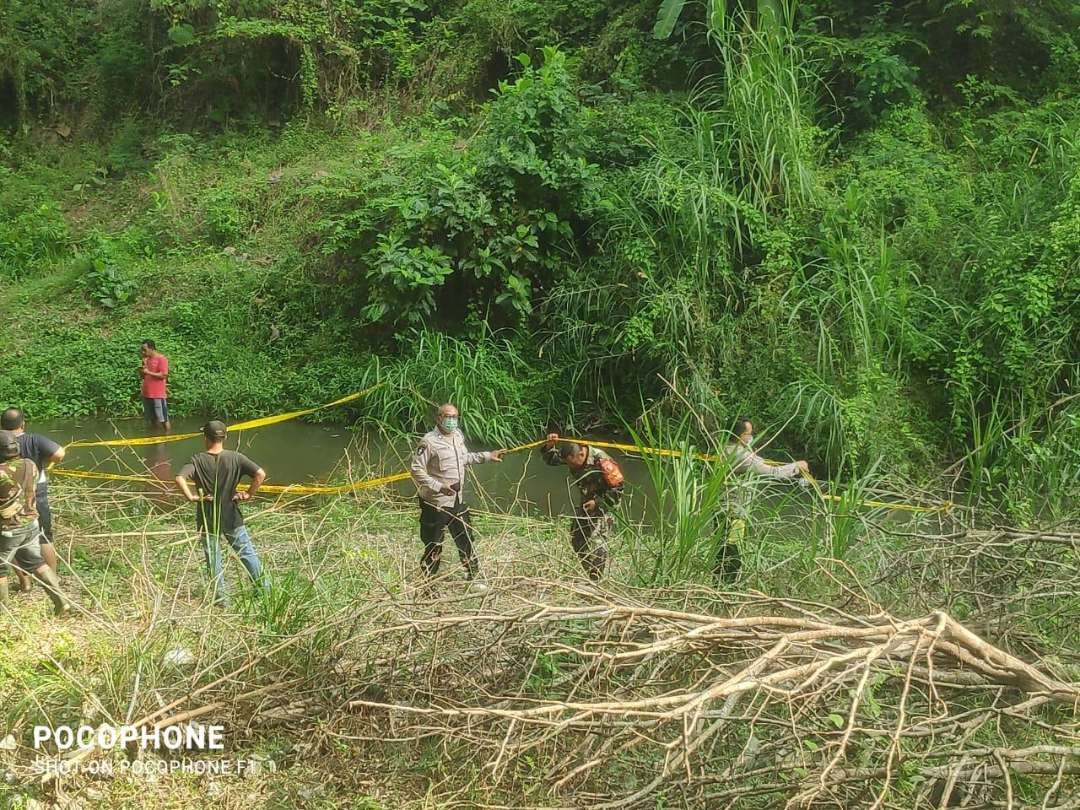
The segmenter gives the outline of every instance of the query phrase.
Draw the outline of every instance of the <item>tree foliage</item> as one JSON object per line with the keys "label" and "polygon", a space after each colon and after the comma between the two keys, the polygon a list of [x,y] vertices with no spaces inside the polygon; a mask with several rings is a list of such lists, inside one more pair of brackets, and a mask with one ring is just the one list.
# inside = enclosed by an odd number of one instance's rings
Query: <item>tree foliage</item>
{"label": "tree foliage", "polygon": [[[160,264],[208,265],[251,298],[251,317],[271,321],[281,344],[252,346],[280,367],[327,351],[393,356],[418,338],[492,344],[562,392],[560,402],[529,396],[534,424],[573,414],[612,425],[650,413],[692,413],[699,439],[715,442],[730,415],[748,411],[833,469],[921,476],[943,459],[960,459],[974,486],[1034,513],[1053,506],[1033,482],[1053,477],[1055,492],[1076,491],[1078,357],[1080,113],[1076,87],[1078,8],[1063,0],[1018,5],[995,0],[872,5],[846,0],[734,2],[413,0],[104,0],[100,2],[0,4],[0,209],[0,275],[27,285],[58,269],[77,276],[91,311],[132,319]],[[87,409],[116,407],[109,382],[79,395]],[[189,316],[162,308],[150,317],[166,325]],[[238,319],[229,341],[249,341]]]}

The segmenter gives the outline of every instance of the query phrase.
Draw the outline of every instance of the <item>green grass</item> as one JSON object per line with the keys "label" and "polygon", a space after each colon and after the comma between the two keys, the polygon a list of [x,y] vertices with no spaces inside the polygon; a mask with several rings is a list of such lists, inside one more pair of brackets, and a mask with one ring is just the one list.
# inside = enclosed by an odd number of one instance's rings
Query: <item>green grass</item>
{"label": "green grass", "polygon": [[638,560],[633,565],[643,583],[652,586],[682,582],[690,579],[708,581],[713,569],[718,543],[723,541],[718,531],[727,508],[731,473],[729,465],[723,462],[709,463],[695,460],[696,449],[687,438],[687,423],[668,429],[646,421],[640,434],[632,431],[633,442],[639,446],[669,448],[680,451],[682,455],[676,458],[642,454],[656,500],[649,504]]}

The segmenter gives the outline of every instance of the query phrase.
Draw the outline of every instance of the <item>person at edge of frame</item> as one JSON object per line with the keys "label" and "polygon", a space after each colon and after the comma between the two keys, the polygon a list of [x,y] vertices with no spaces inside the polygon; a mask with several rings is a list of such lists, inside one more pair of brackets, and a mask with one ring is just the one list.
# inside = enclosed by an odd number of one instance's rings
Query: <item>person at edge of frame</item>
{"label": "person at edge of frame", "polygon": [[10,431],[0,430],[0,604],[6,600],[9,591],[7,570],[13,563],[16,568],[34,576],[42,585],[53,604],[56,616],[62,616],[71,611],[71,604],[61,590],[57,575],[45,562],[40,553],[40,530],[35,501],[35,486],[39,472],[32,460],[20,457],[18,438]]}
{"label": "person at edge of frame", "polygon": [[[65,456],[65,448],[43,434],[27,432],[25,416],[22,410],[13,407],[5,410],[0,417],[0,429],[11,431],[17,438],[21,457],[33,461],[38,471],[38,476],[35,489],[35,503],[41,535],[39,539],[41,555],[47,565],[59,576],[58,560],[53,540],[52,514],[48,496],[47,467],[60,462]],[[21,570],[17,572],[21,591],[30,590],[32,580],[29,574]]]}

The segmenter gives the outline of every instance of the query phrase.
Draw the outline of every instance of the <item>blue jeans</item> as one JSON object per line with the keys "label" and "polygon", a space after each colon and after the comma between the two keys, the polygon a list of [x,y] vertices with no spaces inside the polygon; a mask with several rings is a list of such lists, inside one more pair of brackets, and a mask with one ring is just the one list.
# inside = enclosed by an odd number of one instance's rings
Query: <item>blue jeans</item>
{"label": "blue jeans", "polygon": [[145,419],[152,424],[163,424],[170,421],[169,416],[167,398],[151,398],[143,397],[142,400]]}
{"label": "blue jeans", "polygon": [[[264,578],[261,564],[253,544],[251,535],[246,526],[242,525],[229,532],[221,532],[236,553],[258,591],[264,592],[267,584]],[[210,573],[215,602],[219,604],[227,604],[228,598],[224,580],[222,551],[218,535],[203,531],[200,536],[207,566]]]}

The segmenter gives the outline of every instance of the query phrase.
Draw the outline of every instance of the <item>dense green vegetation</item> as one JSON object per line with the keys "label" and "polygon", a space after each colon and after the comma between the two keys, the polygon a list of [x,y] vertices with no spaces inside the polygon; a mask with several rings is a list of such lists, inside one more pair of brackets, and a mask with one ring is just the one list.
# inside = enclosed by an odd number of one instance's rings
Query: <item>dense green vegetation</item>
{"label": "dense green vegetation", "polygon": [[1080,400],[1071,398],[1080,365],[1080,113],[1076,3],[960,0],[870,6],[845,0],[739,3],[636,2],[343,0],[37,0],[0,3],[0,241],[5,358],[0,400],[23,403],[32,416],[133,413],[134,345],[152,336],[173,360],[174,410],[249,415],[316,403],[379,378],[391,381],[354,415],[412,430],[431,401],[453,395],[466,412],[471,435],[493,441],[524,440],[553,423],[585,428],[639,426],[641,414],[681,420],[700,446],[742,412],[833,474],[882,474],[924,481],[955,460],[971,488],[1022,517],[1063,515],[1080,485]]}
{"label": "dense green vegetation", "polygon": [[[31,418],[136,415],[137,344],[151,337],[170,358],[172,413],[240,418],[311,406],[381,381],[368,397],[322,416],[409,433],[429,424],[432,403],[454,399],[470,441],[517,445],[551,429],[617,434],[684,453],[646,456],[620,510],[604,581],[585,583],[563,520],[539,516],[520,485],[495,504],[472,490],[485,589],[467,589],[448,543],[440,580],[421,578],[415,501],[378,488],[325,498],[259,495],[246,513],[273,587],[213,608],[189,506],[147,484],[50,479],[63,585],[78,609],[56,621],[38,588],[0,606],[0,806],[457,808],[467,806],[822,808],[1076,808],[1080,689],[1080,391],[1080,5],[1074,0],[946,0],[872,4],[844,0],[0,0],[0,406],[22,405]],[[34,724],[169,721],[225,723],[229,757],[257,757],[278,771],[223,778],[78,774],[43,781],[28,737]],[[769,488],[694,453],[719,445],[737,414],[751,415],[769,455],[808,458],[821,484]],[[719,582],[713,568],[740,496],[742,578]],[[332,475],[364,478],[377,467],[362,435]],[[896,502],[946,499],[957,508],[898,511]],[[86,762],[125,765],[127,755],[88,754]]]}

